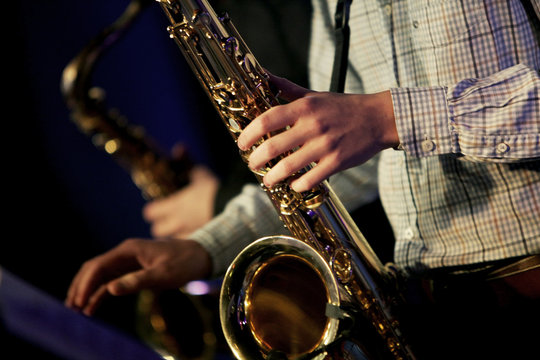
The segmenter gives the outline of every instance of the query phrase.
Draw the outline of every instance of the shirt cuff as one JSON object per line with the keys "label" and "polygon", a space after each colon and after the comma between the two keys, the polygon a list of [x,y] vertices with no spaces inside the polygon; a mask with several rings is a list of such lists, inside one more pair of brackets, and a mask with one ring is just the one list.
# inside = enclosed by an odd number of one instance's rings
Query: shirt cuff
{"label": "shirt cuff", "polygon": [[446,97],[447,89],[442,87],[396,88],[390,89],[392,97],[395,119],[400,141],[399,148],[416,157],[432,156],[458,152],[454,147],[457,142],[449,119],[448,108]]}

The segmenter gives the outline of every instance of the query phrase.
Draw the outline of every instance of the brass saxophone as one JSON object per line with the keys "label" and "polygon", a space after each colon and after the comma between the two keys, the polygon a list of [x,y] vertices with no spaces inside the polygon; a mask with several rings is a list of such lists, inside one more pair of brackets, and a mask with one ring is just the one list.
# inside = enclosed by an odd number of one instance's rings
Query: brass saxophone
{"label": "brass saxophone", "polygon": [[[155,4],[150,0],[132,0],[118,19],[94,38],[68,63],[63,72],[61,82],[61,90],[70,111],[71,119],[82,132],[90,137],[95,146],[103,150],[130,172],[133,181],[147,200],[159,198],[173,193],[189,183],[189,173],[194,165],[186,152],[177,158],[171,158],[164,153],[145,132],[142,127],[130,124],[118,111],[109,109],[106,104],[103,90],[92,86],[92,75],[96,63],[107,49],[113,46],[127,31],[141,12],[150,4]],[[213,359],[221,335],[213,324],[217,322],[217,294],[215,311],[211,306],[213,294],[208,297],[193,295],[183,290],[158,291],[142,290],[137,299],[137,333],[146,342],[162,354],[172,359]],[[216,287],[209,282],[208,286]],[[197,326],[192,325],[193,322],[197,322]]]}
{"label": "brass saxophone", "polygon": [[92,86],[92,76],[95,65],[105,51],[115,44],[124,34],[143,9],[150,4],[150,0],[132,0],[123,13],[115,22],[105,29],[93,39],[87,45],[63,70],[61,86],[61,90],[67,105],[71,112],[71,118],[81,131],[90,137],[95,145],[105,151],[110,155],[130,173],[133,181],[141,191],[145,199],[154,199],[168,195],[189,183],[189,172],[193,164],[187,155],[179,158],[172,159],[165,155],[145,133],[142,127],[130,125],[124,117],[115,110],[108,109],[105,102],[104,90]]}
{"label": "brass saxophone", "polygon": [[[264,187],[261,177],[281,156],[254,174],[275,207],[282,221],[293,236],[275,236],[259,239],[242,251],[230,266],[224,279],[220,297],[220,315],[223,331],[231,349],[238,359],[291,359],[295,358],[338,359],[350,358],[373,359],[414,359],[415,355],[404,339],[398,313],[403,300],[397,290],[398,276],[391,266],[384,266],[369,245],[327,182],[303,193],[295,193],[285,181],[271,188]],[[278,95],[269,82],[269,78],[240,36],[228,16],[218,17],[206,0],[157,0],[171,23],[167,31],[181,49],[192,69],[235,141],[247,124],[268,109],[279,104]],[[246,161],[249,152],[240,153]]]}

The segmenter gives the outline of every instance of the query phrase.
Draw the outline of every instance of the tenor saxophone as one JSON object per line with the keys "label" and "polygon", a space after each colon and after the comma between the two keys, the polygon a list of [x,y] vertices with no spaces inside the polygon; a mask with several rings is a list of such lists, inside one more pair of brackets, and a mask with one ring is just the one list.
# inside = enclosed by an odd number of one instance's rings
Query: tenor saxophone
{"label": "tenor saxophone", "polygon": [[[104,91],[92,85],[92,76],[97,62],[107,50],[123,37],[142,11],[150,4],[156,4],[151,0],[132,0],[118,19],[104,29],[85,46],[64,68],[61,81],[61,90],[70,111],[71,119],[82,132],[92,139],[94,145],[108,154],[130,173],[133,181],[145,199],[150,200],[166,196],[189,184],[189,174],[193,164],[187,152],[176,158],[168,157],[145,132],[142,127],[130,124],[117,110],[109,109],[105,101]],[[137,300],[136,329],[139,336],[161,354],[171,359],[209,360],[213,358],[222,336],[218,334],[217,313],[208,303],[214,302],[214,294],[207,297],[192,295],[183,289],[174,289],[160,292],[148,290],[140,291]],[[197,326],[187,324],[197,321]]]}
{"label": "tenor saxophone", "polygon": [[[286,154],[253,173],[275,207],[282,221],[292,236],[272,236],[259,239],[244,249],[231,264],[224,278],[220,298],[220,317],[224,334],[233,354],[239,359],[284,359],[305,358],[328,359],[358,358],[365,359],[414,359],[415,355],[405,340],[399,318],[399,310],[403,300],[398,290],[398,276],[392,267],[382,264],[328,183],[324,182],[309,191],[298,193],[289,188],[287,179],[274,187],[265,187],[261,177]],[[255,118],[270,108],[279,104],[279,95],[270,83],[268,75],[257,61],[227,15],[218,16],[206,0],[158,0],[170,23],[167,28],[170,36],[178,45],[235,142],[243,129]],[[252,150],[240,153],[246,162]],[[261,143],[276,134],[267,134]]]}

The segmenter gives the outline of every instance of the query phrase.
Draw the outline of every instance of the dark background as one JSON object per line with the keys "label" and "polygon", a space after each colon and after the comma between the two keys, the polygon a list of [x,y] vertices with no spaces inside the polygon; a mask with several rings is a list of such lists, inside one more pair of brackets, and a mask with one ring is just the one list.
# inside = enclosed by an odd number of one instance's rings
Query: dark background
{"label": "dark background", "polygon": [[[0,266],[60,301],[64,299],[69,283],[83,261],[107,250],[128,237],[148,237],[150,231],[140,215],[144,200],[124,169],[91,142],[73,123],[60,91],[60,81],[64,67],[95,36],[119,17],[130,1],[122,0],[27,0],[9,2],[4,13],[3,76],[3,151],[4,233],[0,249]],[[186,64],[180,52],[165,30],[167,22],[159,6],[154,4],[141,15],[123,38],[102,56],[95,69],[94,83],[105,90],[107,103],[121,112],[131,123],[143,126],[148,134],[167,152],[175,142],[184,142],[195,159],[223,173],[227,162],[215,155],[232,144]],[[305,65],[309,28],[310,0],[228,0],[212,2],[218,12],[226,10],[260,62],[271,71],[306,85]],[[13,347],[18,356],[39,351],[2,331],[3,343],[1,354],[7,354]],[[115,306],[112,311],[103,313],[103,319],[129,332],[131,324]]]}

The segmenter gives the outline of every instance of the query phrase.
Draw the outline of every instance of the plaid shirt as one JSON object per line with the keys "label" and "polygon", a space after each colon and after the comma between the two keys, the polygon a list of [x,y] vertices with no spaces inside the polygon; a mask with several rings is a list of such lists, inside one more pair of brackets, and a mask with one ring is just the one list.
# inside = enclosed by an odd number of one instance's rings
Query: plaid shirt
{"label": "plaid shirt", "polygon": [[[401,0],[353,0],[350,19],[351,37],[346,93],[369,93],[391,89],[397,126],[403,150],[387,150],[365,164],[332,177],[334,188],[347,207],[353,208],[371,199],[378,190],[396,237],[395,260],[397,265],[410,272],[421,272],[427,269],[468,265],[540,252],[540,116],[539,87],[540,52],[526,14],[519,0],[506,1],[486,0],[409,1]],[[274,234],[282,227],[265,197],[260,191],[247,187],[245,192],[231,202],[224,213],[194,235],[213,254],[215,271],[219,273],[226,267],[236,252],[258,236]],[[328,90],[333,59],[333,17],[336,1],[313,0],[313,18],[310,61],[309,65],[311,86],[314,90]]]}

